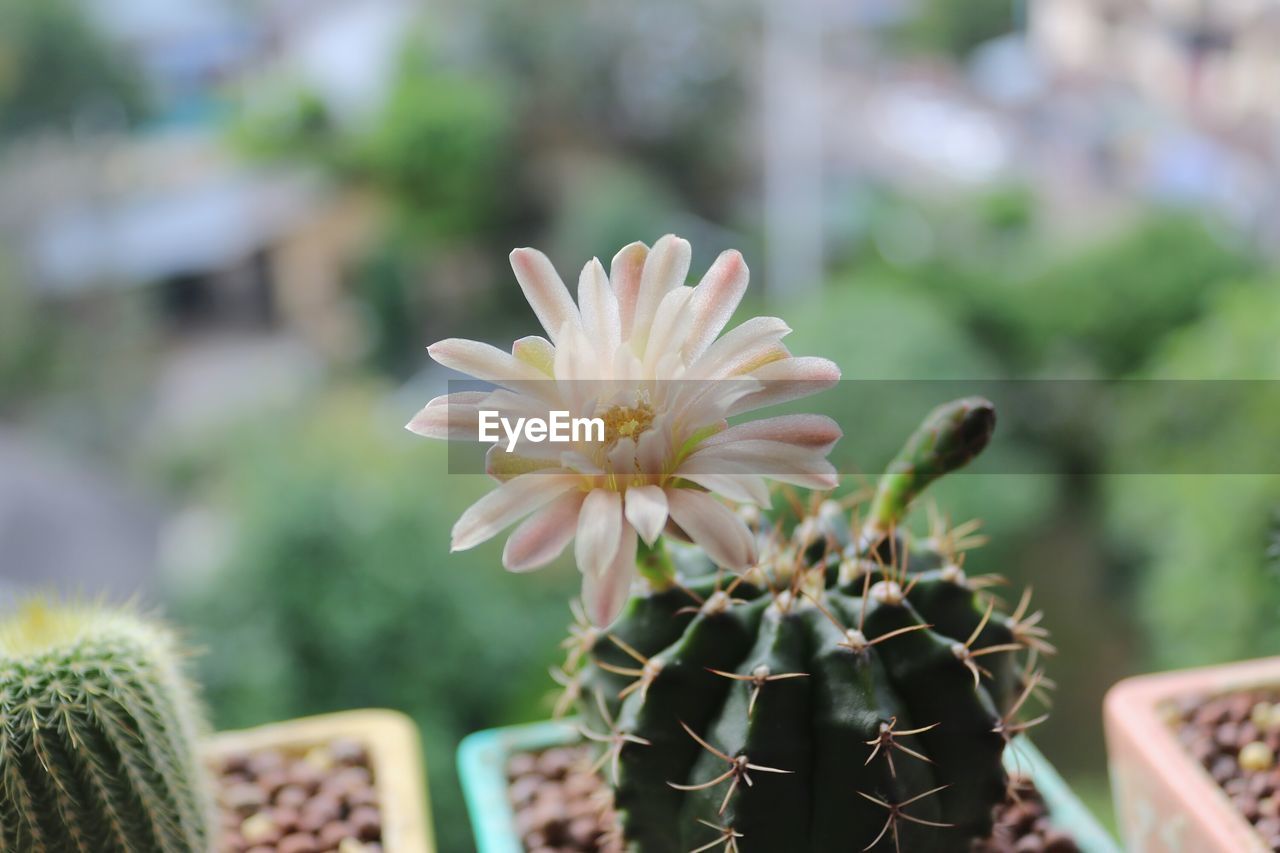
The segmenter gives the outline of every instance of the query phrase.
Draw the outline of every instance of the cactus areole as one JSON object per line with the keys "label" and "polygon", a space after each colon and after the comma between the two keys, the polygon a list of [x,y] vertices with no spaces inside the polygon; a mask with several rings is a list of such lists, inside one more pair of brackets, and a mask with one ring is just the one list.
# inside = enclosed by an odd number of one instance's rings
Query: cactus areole
{"label": "cactus areole", "polygon": [[87,606],[52,607],[33,601],[0,629],[0,850],[27,853],[203,853],[210,848],[209,803],[195,744],[200,725],[195,699],[181,673],[178,646],[166,629],[126,613]]}
{"label": "cactus areole", "polygon": [[632,598],[616,622],[602,630],[580,621],[569,641],[564,680],[583,714],[583,735],[599,745],[599,768],[611,783],[628,850],[650,853],[720,850],[768,853],[783,851],[964,851],[992,830],[993,809],[1005,800],[1007,781],[1001,757],[1012,736],[1037,720],[1019,721],[1028,700],[1045,686],[1035,663],[1052,650],[1026,595],[1013,613],[1001,614],[988,590],[995,577],[971,577],[963,569],[965,550],[981,543],[971,523],[952,528],[934,511],[927,536],[911,536],[899,525],[915,498],[933,480],[970,462],[990,440],[995,418],[990,402],[970,397],[932,411],[887,470],[870,502],[844,506],[830,499],[810,508],[793,526],[759,521],[760,562],[745,573],[731,574],[677,552],[666,584],[649,580],[650,593]]}

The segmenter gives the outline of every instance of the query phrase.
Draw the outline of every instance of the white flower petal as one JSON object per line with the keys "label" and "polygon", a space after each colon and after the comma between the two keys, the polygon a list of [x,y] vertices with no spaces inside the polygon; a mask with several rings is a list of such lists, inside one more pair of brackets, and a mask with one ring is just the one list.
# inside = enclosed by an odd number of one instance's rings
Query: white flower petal
{"label": "white flower petal", "polygon": [[516,451],[507,451],[505,442],[491,446],[486,453],[486,473],[499,482],[505,482],[523,474],[545,469],[561,467],[559,463],[559,453],[545,451],[546,444],[519,443]]}
{"label": "white flower petal", "polygon": [[451,551],[466,550],[489,539],[516,521],[541,507],[581,482],[579,475],[546,471],[537,471],[519,476],[501,485],[480,499],[465,511],[453,527]]}
{"label": "white flower petal", "polygon": [[755,371],[764,365],[790,355],[779,341],[792,330],[780,319],[773,317],[755,317],[744,322],[714,342],[700,358],[689,366],[691,375],[704,379],[719,379],[742,375]]}
{"label": "white flower petal", "polygon": [[732,570],[742,570],[750,567],[756,560],[755,540],[742,519],[734,512],[709,495],[688,489],[673,488],[667,490],[669,512],[672,520],[719,565]]}
{"label": "white flower petal", "polygon": [[612,356],[620,344],[621,334],[618,300],[610,285],[603,266],[598,259],[594,259],[582,269],[578,287],[578,302],[582,315],[582,325],[584,333],[593,344],[601,362]]}
{"label": "white flower petal", "polygon": [[642,273],[649,250],[643,242],[634,242],[622,248],[612,259],[609,278],[619,306],[620,329],[624,340],[630,336]]}
{"label": "white flower petal", "polygon": [[724,421],[740,399],[758,392],[762,386],[755,379],[737,377],[724,379],[678,382],[677,399],[672,402],[672,410],[679,412],[685,423],[694,423],[709,426],[718,425],[722,427]]}
{"label": "white flower petal", "polygon": [[707,438],[698,446],[709,447],[747,440],[761,440],[774,441],[827,453],[842,436],[842,431],[835,421],[826,416],[814,414],[791,414],[747,422],[730,427]]}
{"label": "white flower petal", "polygon": [[823,491],[834,489],[839,485],[839,476],[832,464],[827,459],[818,459],[813,461],[812,465],[807,471],[781,472],[767,475],[770,479],[808,489]]}
{"label": "white flower petal", "polygon": [[625,515],[627,520],[636,530],[642,540],[648,545],[652,545],[660,534],[667,521],[668,512],[665,491],[654,485],[628,487],[625,497]]}
{"label": "white flower petal", "polygon": [[603,574],[613,561],[617,553],[620,533],[623,526],[622,498],[618,492],[605,489],[595,489],[588,493],[579,513],[575,545],[575,555],[579,569],[584,573]]}
{"label": "white flower petal", "polygon": [[474,441],[478,440],[478,413],[480,406],[488,396],[486,391],[460,392],[439,396],[429,401],[425,407],[417,413],[407,425],[406,429],[424,437],[442,439]]}
{"label": "white flower petal", "polygon": [[[689,470],[682,469],[679,476],[690,481],[730,500],[764,506],[770,504],[770,497],[764,477],[746,472],[742,467],[734,468],[723,464],[702,466],[695,465]],[[700,467],[707,467],[715,470],[699,472]],[[738,473],[728,473],[731,469]]]}
{"label": "white flower petal", "polygon": [[535,368],[550,377],[554,377],[554,370],[555,348],[547,339],[540,336],[527,336],[514,341],[512,348],[512,355],[517,359]]}
{"label": "white flower petal", "polygon": [[743,470],[772,479],[806,488],[821,489],[833,488],[838,483],[833,466],[825,459],[825,450],[793,445],[778,441],[758,440],[740,440],[729,443],[700,447],[686,459],[680,468],[699,472],[716,473],[723,466],[741,466],[737,470]]}
{"label": "white flower petal", "polygon": [[752,370],[751,376],[763,384],[760,390],[739,399],[733,404],[728,414],[735,415],[809,396],[831,387],[841,378],[840,369],[832,362],[824,358],[814,357],[787,357]]}
{"label": "white flower petal", "polygon": [[669,291],[685,284],[691,260],[691,248],[688,242],[673,235],[666,235],[658,240],[646,259],[642,273],[629,336],[634,351],[638,354],[645,352],[647,342],[659,304]]}
{"label": "white flower petal", "polygon": [[605,626],[613,622],[627,602],[634,579],[637,573],[636,562],[637,532],[629,525],[623,525],[614,561],[600,574],[583,572],[583,600],[589,617],[595,625]]}
{"label": "white flower petal", "polygon": [[[480,408],[497,412],[500,417],[505,417],[511,420],[521,417],[535,417],[546,418],[552,409],[563,408],[554,399],[549,400],[516,391],[499,388],[490,392]],[[550,390],[556,387],[554,383],[544,380],[537,383],[535,390],[545,389]],[[533,383],[525,383],[526,387]]]}
{"label": "white flower petal", "polygon": [[546,374],[512,355],[488,344],[465,339],[453,338],[440,341],[428,347],[428,353],[439,364],[482,380],[510,387],[523,382],[546,384]]}
{"label": "white flower petal", "polygon": [[734,249],[721,254],[696,287],[690,305],[693,316],[693,323],[690,336],[683,348],[686,361],[691,362],[703,354],[724,328],[739,305],[748,285],[749,271],[740,253]]}
{"label": "white flower petal", "polygon": [[[679,353],[689,333],[693,318],[687,308],[694,289],[682,286],[669,291],[659,304],[646,345],[643,365],[647,375],[674,379],[675,367],[682,364]],[[654,372],[661,358],[668,365],[662,373]]]}
{"label": "white flower petal", "polygon": [[665,467],[672,452],[670,430],[666,423],[656,419],[653,428],[642,433],[638,441],[635,456],[639,472],[652,482],[657,482],[666,472]]}
{"label": "white flower petal", "polygon": [[614,446],[609,449],[607,456],[607,468],[609,472],[625,483],[636,473],[637,465],[637,445],[634,439],[625,436],[616,440]]}
{"label": "white flower petal", "polygon": [[510,262],[518,282],[527,300],[553,343],[557,343],[561,328],[568,322],[580,323],[579,311],[558,273],[547,257],[539,251],[528,248],[521,248],[513,251],[510,256]]}
{"label": "white flower petal", "polygon": [[503,563],[508,570],[515,572],[526,572],[543,566],[557,558],[575,536],[577,519],[585,494],[575,491],[561,496],[533,514],[519,525],[504,544]]}
{"label": "white flower petal", "polygon": [[560,456],[562,465],[567,469],[589,476],[602,476],[607,472],[579,450],[563,451]]}

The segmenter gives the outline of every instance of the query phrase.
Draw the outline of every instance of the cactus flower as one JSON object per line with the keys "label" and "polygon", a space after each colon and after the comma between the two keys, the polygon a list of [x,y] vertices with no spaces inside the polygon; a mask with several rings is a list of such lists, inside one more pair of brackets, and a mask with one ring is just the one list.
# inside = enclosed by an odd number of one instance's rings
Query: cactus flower
{"label": "cactus flower", "polygon": [[506,543],[502,560],[509,571],[529,571],[551,562],[574,540],[588,614],[600,625],[611,621],[624,604],[636,574],[639,543],[652,548],[663,533],[698,544],[714,562],[731,570],[746,569],[756,561],[755,541],[743,519],[723,502],[766,504],[768,479],[821,490],[836,486],[836,473],[826,457],[841,433],[834,421],[818,415],[792,414],[728,425],[729,417],[817,392],[839,379],[838,367],[824,359],[793,356],[780,340],[791,330],[777,317],[754,317],[721,335],[745,293],[749,271],[738,251],[723,252],[695,288],[685,285],[691,257],[689,242],[668,234],[651,248],[634,242],[617,253],[608,274],[597,258],[586,264],[580,276],[576,303],[549,260],[535,249],[516,249],[510,257],[516,278],[547,335],[517,339],[510,353],[480,342],[449,338],[427,348],[435,362],[498,386],[492,392],[456,392],[433,399],[406,427],[429,438],[480,440],[482,420],[497,409],[514,421],[556,413],[596,420],[600,434],[558,444],[532,434],[492,443],[486,469],[501,484],[462,514],[452,531],[452,550],[470,549],[520,521]]}

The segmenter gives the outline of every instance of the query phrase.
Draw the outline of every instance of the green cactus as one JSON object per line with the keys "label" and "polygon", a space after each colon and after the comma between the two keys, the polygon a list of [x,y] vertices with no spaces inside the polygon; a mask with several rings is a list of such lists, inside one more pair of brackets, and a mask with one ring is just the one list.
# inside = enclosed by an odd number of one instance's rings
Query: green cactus
{"label": "green cactus", "polygon": [[744,575],[733,576],[677,558],[680,572],[665,588],[631,600],[617,622],[602,631],[580,622],[570,640],[564,679],[581,707],[584,736],[600,743],[600,766],[610,779],[628,848],[643,853],[720,849],[744,852],[906,850],[957,853],[991,832],[993,809],[1007,798],[1002,754],[1011,736],[1034,723],[1016,721],[1029,697],[1044,686],[1035,661],[1051,649],[1026,596],[1012,614],[995,613],[995,600],[986,590],[996,579],[967,576],[963,568],[965,550],[981,542],[972,523],[951,528],[935,511],[928,536],[911,537],[900,525],[913,500],[934,479],[969,462],[988,443],[994,424],[994,408],[984,400],[966,398],[932,412],[882,477],[862,524],[861,509],[823,500],[787,531],[759,523],[760,561]]}
{"label": "green cactus", "polygon": [[168,630],[128,613],[85,605],[52,606],[31,601],[0,629],[0,850],[45,853],[205,853],[211,844],[207,789],[196,750],[196,737],[203,727],[194,694],[182,675],[178,645]]}

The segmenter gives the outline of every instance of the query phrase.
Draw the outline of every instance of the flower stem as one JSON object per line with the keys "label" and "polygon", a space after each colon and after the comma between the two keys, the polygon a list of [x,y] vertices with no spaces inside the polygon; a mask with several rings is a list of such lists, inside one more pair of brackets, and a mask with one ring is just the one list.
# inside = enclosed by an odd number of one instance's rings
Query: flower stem
{"label": "flower stem", "polygon": [[659,537],[651,547],[640,541],[637,553],[637,564],[640,574],[656,592],[667,589],[675,585],[676,569],[663,538]]}

